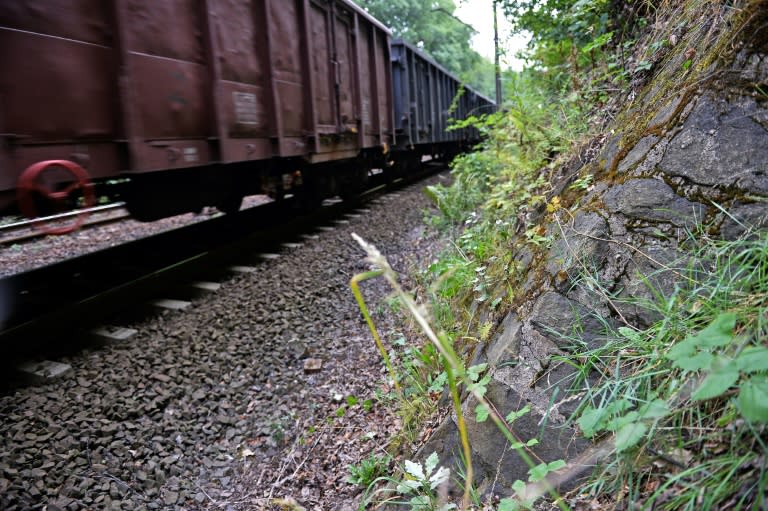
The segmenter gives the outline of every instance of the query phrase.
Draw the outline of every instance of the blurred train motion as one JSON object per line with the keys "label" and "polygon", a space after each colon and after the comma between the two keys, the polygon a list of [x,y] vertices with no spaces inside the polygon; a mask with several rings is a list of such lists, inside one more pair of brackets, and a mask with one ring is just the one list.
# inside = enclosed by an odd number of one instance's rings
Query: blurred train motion
{"label": "blurred train motion", "polygon": [[387,181],[414,171],[426,155],[445,160],[474,146],[480,135],[472,128],[449,130],[450,120],[490,112],[495,106],[489,99],[468,88],[439,65],[405,42],[391,41],[387,28],[348,0],[17,0],[0,3],[0,209],[14,207],[31,216],[46,214],[56,204],[92,204],[96,197],[116,190],[135,218],[148,221],[212,205],[225,212],[238,211],[244,196],[263,192],[279,200],[289,193],[308,208],[331,196],[352,197],[365,187],[372,175]]}

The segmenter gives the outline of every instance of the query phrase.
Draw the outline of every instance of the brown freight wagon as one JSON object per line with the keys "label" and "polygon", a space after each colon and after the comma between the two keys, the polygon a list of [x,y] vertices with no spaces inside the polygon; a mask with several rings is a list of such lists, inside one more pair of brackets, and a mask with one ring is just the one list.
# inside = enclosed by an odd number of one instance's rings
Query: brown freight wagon
{"label": "brown freight wagon", "polygon": [[[393,140],[389,33],[385,27],[347,0],[18,0],[0,2],[0,194],[9,197],[25,169],[41,161],[65,160],[80,166],[95,180],[131,177],[126,193],[133,214],[145,220],[213,204],[225,210],[237,209],[244,195],[268,190],[279,196],[287,183],[301,184],[305,194],[315,198],[357,187]],[[40,166],[25,178],[29,186],[50,194],[63,178],[53,176],[60,166]]]}

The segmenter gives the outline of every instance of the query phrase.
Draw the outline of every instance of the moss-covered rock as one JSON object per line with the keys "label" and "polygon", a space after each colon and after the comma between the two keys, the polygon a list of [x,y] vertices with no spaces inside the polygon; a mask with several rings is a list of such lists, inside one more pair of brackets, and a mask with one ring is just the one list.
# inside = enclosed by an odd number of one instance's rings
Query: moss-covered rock
{"label": "moss-covered rock", "polygon": [[[681,248],[697,229],[731,239],[742,234],[746,225],[765,226],[768,210],[768,142],[768,40],[765,29],[768,3],[764,0],[743,0],[726,9],[720,2],[663,3],[670,11],[658,13],[659,27],[650,37],[667,38],[674,32],[677,43],[656,66],[646,88],[632,96],[612,127],[598,156],[583,168],[596,174],[591,189],[574,193],[567,182],[552,183],[552,189],[568,198],[539,222],[552,239],[550,248],[534,259],[527,258],[518,300],[477,360],[489,360],[493,378],[486,397],[503,415],[529,404],[532,414],[512,426],[522,441],[540,436],[541,443],[530,451],[545,461],[573,458],[589,444],[576,438],[568,418],[575,410],[580,388],[572,386],[577,372],[562,361],[576,338],[590,348],[599,346],[603,324],[645,327],[660,317],[640,304],[673,293],[686,263]],[[470,423],[470,438],[477,460],[477,484],[483,491],[509,495],[515,479],[526,480],[529,467],[510,451],[503,436],[491,423]],[[436,450],[442,459],[456,459],[455,428],[450,418],[424,448],[426,454]],[[571,179],[584,172],[555,173]],[[469,413],[474,408],[471,401],[464,404]],[[518,239],[510,246],[525,246]],[[589,374],[578,381],[589,381]]]}

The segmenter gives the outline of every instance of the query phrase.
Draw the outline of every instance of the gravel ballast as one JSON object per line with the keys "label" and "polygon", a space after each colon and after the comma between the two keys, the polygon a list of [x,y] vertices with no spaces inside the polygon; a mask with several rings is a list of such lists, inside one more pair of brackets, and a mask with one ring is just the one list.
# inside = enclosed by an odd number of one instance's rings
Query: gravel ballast
{"label": "gravel ballast", "polygon": [[[214,214],[221,214],[214,208],[206,208],[198,214],[188,213],[162,219],[152,222],[141,222],[128,218],[114,223],[93,225],[65,235],[50,235],[14,243],[7,242],[3,233],[0,233],[0,277],[27,271],[63,260],[93,252],[145,237],[207,220]],[[270,202],[269,197],[262,195],[246,197],[243,202],[242,209],[252,208]],[[115,212],[91,214],[93,218],[114,216]],[[25,232],[31,231],[30,227]]]}
{"label": "gravel ballast", "polygon": [[[1,397],[0,509],[107,509],[220,509],[231,510],[276,509],[274,499],[291,498],[309,510],[356,509],[361,490],[346,482],[347,466],[384,449],[389,435],[398,428],[397,418],[376,397],[389,390],[382,364],[348,285],[352,275],[368,269],[363,252],[350,236],[354,231],[385,253],[396,270],[404,274],[433,253],[434,238],[423,225],[424,209],[429,206],[420,184],[367,206],[371,211],[307,238],[301,247],[287,248],[279,258],[264,261],[254,272],[233,277],[218,292],[201,296],[184,312],[164,312],[137,324],[124,324],[140,331],[133,339],[65,359],[74,369],[57,381],[9,391]],[[380,278],[361,284],[371,310],[387,311],[379,305],[390,290]],[[380,313],[376,324],[391,336],[396,327]]]}

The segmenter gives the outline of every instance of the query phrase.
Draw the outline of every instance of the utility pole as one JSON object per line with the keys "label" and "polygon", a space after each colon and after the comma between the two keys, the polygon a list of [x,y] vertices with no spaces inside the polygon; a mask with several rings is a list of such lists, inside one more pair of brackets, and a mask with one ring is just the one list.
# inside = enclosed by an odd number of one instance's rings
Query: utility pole
{"label": "utility pole", "polygon": [[493,0],[493,13],[494,35],[494,44],[495,62],[494,60],[495,72],[496,106],[497,110],[501,108],[502,98],[501,80],[500,59],[499,37],[498,30],[497,8],[498,0]]}

